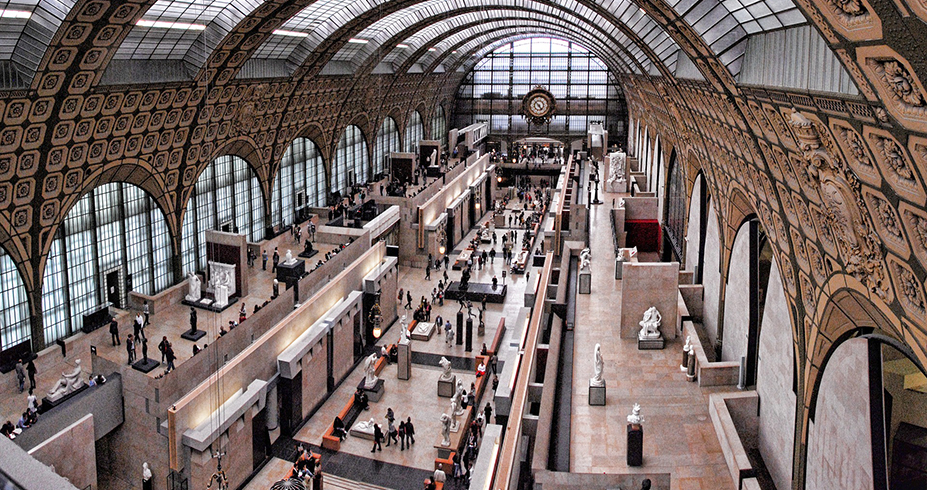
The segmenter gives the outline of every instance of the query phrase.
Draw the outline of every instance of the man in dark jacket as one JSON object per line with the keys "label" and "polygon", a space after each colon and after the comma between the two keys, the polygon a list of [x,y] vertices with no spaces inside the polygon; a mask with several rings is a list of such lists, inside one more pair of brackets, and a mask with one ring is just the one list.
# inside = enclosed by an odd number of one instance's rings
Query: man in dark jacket
{"label": "man in dark jacket", "polygon": [[379,425],[380,424],[374,424],[374,443],[373,448],[370,452],[374,452],[378,450],[382,450],[381,443],[384,437],[384,435]]}
{"label": "man in dark jacket", "polygon": [[414,439],[414,433],[415,435],[414,427],[411,421],[411,417],[408,417],[406,423],[406,436],[408,441],[407,444],[409,445],[414,444],[415,440]]}

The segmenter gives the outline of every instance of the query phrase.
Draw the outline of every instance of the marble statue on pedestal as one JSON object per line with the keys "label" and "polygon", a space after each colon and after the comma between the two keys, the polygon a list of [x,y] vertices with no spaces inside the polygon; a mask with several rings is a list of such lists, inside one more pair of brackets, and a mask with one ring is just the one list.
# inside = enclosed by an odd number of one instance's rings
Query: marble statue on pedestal
{"label": "marble statue on pedestal", "polygon": [[377,360],[377,353],[372,353],[365,361],[364,369],[365,371],[365,380],[364,387],[367,389],[373,389],[379,379],[375,373],[375,368]]}
{"label": "marble statue on pedestal", "polygon": [[367,421],[363,421],[356,423],[353,429],[362,432],[373,434],[375,430],[375,420],[376,419],[372,418]]}
{"label": "marble statue on pedestal", "polygon": [[451,363],[447,358],[442,356],[442,357],[439,363],[443,370],[441,375],[440,380],[445,381],[450,381],[453,377],[451,370]]}
{"label": "marble statue on pedestal", "polygon": [[452,401],[456,403],[457,409],[454,416],[459,416],[463,414],[464,410],[462,404],[464,396],[464,391],[462,381],[458,378],[456,390]]}
{"label": "marble statue on pedestal", "polygon": [[659,330],[660,324],[661,326],[662,317],[658,310],[652,306],[645,313],[643,319],[639,324],[642,328],[638,336],[640,340],[651,339],[657,339],[661,338],[661,334]]}
{"label": "marble statue on pedestal", "polygon": [[641,417],[640,412],[641,408],[639,404],[635,403],[633,406],[631,414],[627,416],[627,420],[629,424],[640,424],[645,420]]}
{"label": "marble statue on pedestal", "polygon": [[460,414],[459,412],[462,412],[459,402],[456,398],[452,398],[450,402],[451,425],[451,431],[457,432],[459,424],[457,419]]}
{"label": "marble statue on pedestal", "polygon": [[401,317],[400,324],[400,337],[399,344],[408,344],[410,341],[408,326],[407,317],[405,314]]}
{"label": "marble statue on pedestal", "polygon": [[295,263],[296,261],[292,254],[292,251],[288,249],[285,256],[284,264],[287,265],[291,265]]}
{"label": "marble statue on pedestal", "polygon": [[51,390],[46,394],[49,401],[53,402],[58,400],[82,387],[85,384],[81,378],[81,361],[77,358],[74,370],[62,372],[62,377]]}
{"label": "marble statue on pedestal", "polygon": [[446,413],[441,415],[440,419],[442,426],[442,440],[441,445],[446,447],[450,445],[451,418]]}
{"label": "marble statue on pedestal", "polygon": [[190,273],[188,279],[188,293],[185,298],[188,301],[195,302],[200,300],[201,296],[201,282],[198,276],[194,273]]}
{"label": "marble statue on pedestal", "polygon": [[594,376],[590,380],[590,386],[604,386],[605,382],[603,378],[603,361],[600,344],[597,343],[595,346],[594,355]]}
{"label": "marble statue on pedestal", "polygon": [[587,247],[581,251],[579,256],[580,260],[580,270],[584,271],[588,271],[590,266],[591,254],[590,248]]}
{"label": "marble statue on pedestal", "polygon": [[689,353],[692,349],[690,336],[687,336],[685,344],[683,348],[682,361],[680,367],[681,372],[687,370],[688,359]]}
{"label": "marble statue on pedestal", "polygon": [[215,293],[215,306],[222,307],[228,304],[229,295],[229,291],[227,286],[223,284],[214,287]]}

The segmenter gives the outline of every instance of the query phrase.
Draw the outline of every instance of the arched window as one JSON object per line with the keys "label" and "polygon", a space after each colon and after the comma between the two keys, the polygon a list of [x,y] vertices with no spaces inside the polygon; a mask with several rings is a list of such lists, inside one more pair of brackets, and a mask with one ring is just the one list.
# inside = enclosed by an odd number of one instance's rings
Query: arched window
{"label": "arched window", "polygon": [[332,178],[331,192],[341,191],[343,196],[348,187],[355,183],[367,181],[368,175],[367,171],[368,163],[367,145],[362,132],[359,127],[350,124],[345,130],[339,140],[334,159]]}
{"label": "arched window", "polygon": [[401,151],[400,141],[397,124],[394,119],[386,116],[377,135],[374,152],[373,171],[375,174],[387,171],[388,169],[386,163],[390,153]]}
{"label": "arched window", "polygon": [[432,119],[432,139],[440,141],[443,148],[447,143],[447,130],[446,119],[443,108],[440,106],[436,106],[434,115]]}
{"label": "arched window", "polygon": [[172,284],[170,238],[163,214],[152,198],[141,189],[131,184],[117,182],[102,185],[83,196],[67,215],[53,243],[47,260],[44,278],[42,299],[45,340],[45,345],[72,334],[82,326],[82,316],[108,302],[123,308],[129,290],[149,295],[158,293]]}
{"label": "arched window", "polygon": [[4,350],[31,339],[30,315],[27,294],[20,274],[11,258],[4,249],[0,248],[0,350]]}
{"label": "arched window", "polygon": [[675,260],[682,261],[683,257],[683,245],[686,231],[685,222],[687,210],[687,201],[685,181],[685,170],[673,150],[670,159],[670,174],[669,187],[666,195],[667,205],[665,229],[675,255]]}
{"label": "arched window", "polygon": [[206,268],[206,254],[205,231],[210,230],[220,230],[244,234],[251,241],[261,240],[264,236],[264,209],[262,193],[259,181],[251,168],[245,160],[237,156],[225,155],[217,158],[206,167],[199,177],[187,205],[182,228],[182,257],[183,271],[185,275]]}
{"label": "arched window", "polygon": [[422,118],[418,111],[413,111],[410,116],[404,132],[405,150],[407,152],[417,152],[419,141],[423,139],[424,133]]}
{"label": "arched window", "polygon": [[296,209],[306,206],[316,207],[325,206],[327,202],[326,198],[327,192],[323,159],[318,147],[311,139],[303,138],[296,138],[284,154],[274,182],[272,203],[273,223],[277,225],[285,225],[294,223]]}

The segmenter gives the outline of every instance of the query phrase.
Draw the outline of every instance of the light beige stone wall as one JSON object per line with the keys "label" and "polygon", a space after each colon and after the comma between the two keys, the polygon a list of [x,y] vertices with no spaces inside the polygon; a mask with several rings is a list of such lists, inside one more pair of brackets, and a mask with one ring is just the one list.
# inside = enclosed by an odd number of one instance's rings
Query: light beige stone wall
{"label": "light beige stone wall", "polygon": [[314,406],[327,396],[327,380],[328,336],[323,336],[320,342],[316,346],[312,347],[311,352],[306,354],[303,358],[302,363],[302,370],[300,374],[302,381],[302,412],[300,416],[301,419],[307,416]]}
{"label": "light beige stone wall", "polygon": [[768,290],[760,334],[758,354],[757,391],[761,399],[759,415],[759,449],[772,479],[779,489],[791,488],[794,423],[796,397],[792,389],[793,370],[792,337],[789,314],[778,264],[773,260],[768,283]]}
{"label": "light beige stone wall", "polygon": [[721,279],[720,268],[720,253],[721,247],[718,220],[711,202],[709,202],[708,222],[706,232],[703,281],[704,287],[704,301],[703,324],[708,336],[708,345],[704,345],[705,350],[714,352],[714,346],[717,342],[718,332],[718,318],[720,299],[720,285]]}
{"label": "light beige stone wall", "polygon": [[871,436],[869,410],[868,340],[863,339],[852,339],[839,346],[833,354],[824,369],[817,401],[815,421],[810,423],[807,459],[806,490],[825,490],[842,489],[865,490],[873,488]]}
{"label": "light beige stone wall", "polygon": [[685,257],[683,266],[683,270],[690,271],[694,271],[698,263],[698,258],[700,247],[699,239],[700,229],[700,215],[699,204],[701,201],[701,179],[703,178],[700,174],[696,179],[690,201],[690,205],[688,215],[688,220],[686,233],[687,241],[685,245]]}
{"label": "light beige stone wall", "polygon": [[743,225],[737,232],[732,249],[725,292],[725,303],[723,329],[723,340],[721,361],[740,361],[741,356],[746,356],[750,326],[750,267],[749,225]]}
{"label": "light beige stone wall", "polygon": [[620,332],[621,338],[636,338],[641,328],[639,324],[648,307],[655,306],[662,316],[662,323],[660,330],[664,338],[673,339],[677,336],[678,320],[678,262],[666,263],[642,263],[628,262],[623,265]]}
{"label": "light beige stone wall", "polygon": [[[83,490],[89,486],[92,490],[97,490],[97,472],[93,420],[92,414],[88,414],[28,452],[40,462],[54,468],[55,473],[69,480],[76,487]],[[139,475],[141,475],[141,464],[139,464]]]}

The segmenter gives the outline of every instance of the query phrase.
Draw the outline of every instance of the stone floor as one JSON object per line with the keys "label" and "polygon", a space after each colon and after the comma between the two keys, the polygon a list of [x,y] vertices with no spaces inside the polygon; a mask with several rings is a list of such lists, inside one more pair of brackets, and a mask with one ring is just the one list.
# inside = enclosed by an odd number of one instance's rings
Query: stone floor
{"label": "stone floor", "polygon": [[[636,340],[621,340],[615,319],[620,317],[621,281],[614,280],[614,250],[609,233],[593,233],[591,240],[592,295],[577,294],[574,339],[574,359],[571,431],[571,471],[580,473],[665,472],[672,473],[672,490],[735,488],[722,454],[708,411],[708,391],[688,382],[679,369],[682,343],[679,339],[667,342],[665,350],[638,351]],[[626,418],[635,402],[641,404],[644,420],[644,466],[630,469],[626,464]],[[607,393],[607,406],[588,406],[588,380],[593,374],[593,353],[596,342],[602,345]],[[609,204],[594,206],[590,213],[590,230],[609,229]],[[607,203],[615,196],[606,194],[603,200]]]}

